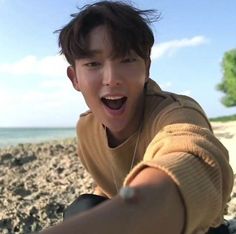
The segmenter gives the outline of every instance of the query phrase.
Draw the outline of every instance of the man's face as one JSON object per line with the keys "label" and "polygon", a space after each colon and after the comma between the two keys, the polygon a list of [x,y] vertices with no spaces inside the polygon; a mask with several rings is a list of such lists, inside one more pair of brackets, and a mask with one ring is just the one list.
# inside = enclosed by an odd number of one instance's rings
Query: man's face
{"label": "man's face", "polygon": [[81,59],[75,60],[75,68],[69,67],[68,70],[68,75],[77,90],[81,91],[88,106],[98,120],[100,122],[108,128],[113,135],[118,138],[126,138],[136,130],[139,124],[143,109],[143,95],[144,85],[147,80],[147,66],[145,61],[134,52],[130,51],[129,55],[121,58],[111,58],[112,48],[109,35],[108,34],[105,26],[98,26],[91,31],[88,36],[89,44],[89,49],[91,53],[91,56]]}

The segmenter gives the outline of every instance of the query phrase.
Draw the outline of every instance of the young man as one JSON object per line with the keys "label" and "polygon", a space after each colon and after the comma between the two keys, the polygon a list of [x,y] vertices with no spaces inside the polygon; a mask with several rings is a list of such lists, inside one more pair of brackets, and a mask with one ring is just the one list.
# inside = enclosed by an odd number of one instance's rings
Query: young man
{"label": "young man", "polygon": [[59,43],[62,52],[70,64],[67,70],[67,74],[73,84],[74,88],[82,93],[90,111],[82,114],[77,126],[78,142],[78,154],[83,164],[92,176],[97,184],[94,194],[109,198],[108,200],[90,210],[75,216],[43,233],[102,233],[169,234],[188,233],[186,234],[207,233],[210,227],[218,227],[223,221],[224,209],[229,198],[233,182],[233,174],[229,164],[227,151],[213,134],[210,124],[200,106],[192,98],[162,91],[156,83],[149,78],[150,58],[150,52],[154,41],[153,34],[148,25],[151,20],[147,17],[155,11],[142,11],[124,3],[111,1],[102,1],[84,7],[60,32]]}

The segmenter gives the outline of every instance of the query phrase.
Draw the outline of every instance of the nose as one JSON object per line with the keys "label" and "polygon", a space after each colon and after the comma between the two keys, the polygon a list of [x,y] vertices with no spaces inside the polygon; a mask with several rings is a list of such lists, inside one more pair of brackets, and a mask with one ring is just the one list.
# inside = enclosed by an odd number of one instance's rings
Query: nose
{"label": "nose", "polygon": [[118,66],[114,65],[116,64],[109,63],[104,66],[103,79],[103,85],[108,86],[119,86],[121,83],[121,79],[118,69],[119,71]]}

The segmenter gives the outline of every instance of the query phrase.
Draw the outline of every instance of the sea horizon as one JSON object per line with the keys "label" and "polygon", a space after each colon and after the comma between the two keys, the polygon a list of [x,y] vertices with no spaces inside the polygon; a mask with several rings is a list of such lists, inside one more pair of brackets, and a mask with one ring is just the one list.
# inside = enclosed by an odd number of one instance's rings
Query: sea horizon
{"label": "sea horizon", "polygon": [[75,127],[0,127],[0,148],[4,148],[10,146],[15,146],[22,143],[22,144],[31,143],[38,143],[48,141],[65,139],[66,138],[71,138],[76,137],[76,132]]}

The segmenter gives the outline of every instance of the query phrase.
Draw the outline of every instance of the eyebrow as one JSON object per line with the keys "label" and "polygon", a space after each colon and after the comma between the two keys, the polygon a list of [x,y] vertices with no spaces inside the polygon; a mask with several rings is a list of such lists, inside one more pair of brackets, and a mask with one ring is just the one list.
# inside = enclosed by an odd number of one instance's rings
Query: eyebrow
{"label": "eyebrow", "polygon": [[[87,50],[83,57],[81,58],[92,58],[96,56],[102,55],[103,54],[103,50],[99,49],[91,49]],[[115,56],[111,54],[110,57],[114,59],[117,57],[118,57],[120,56]],[[132,55],[132,54],[134,55],[132,51],[126,54],[128,55]]]}
{"label": "eyebrow", "polygon": [[84,57],[92,57],[97,55],[101,55],[102,54],[102,50],[96,49],[92,50],[88,50],[86,53],[86,56]]}

